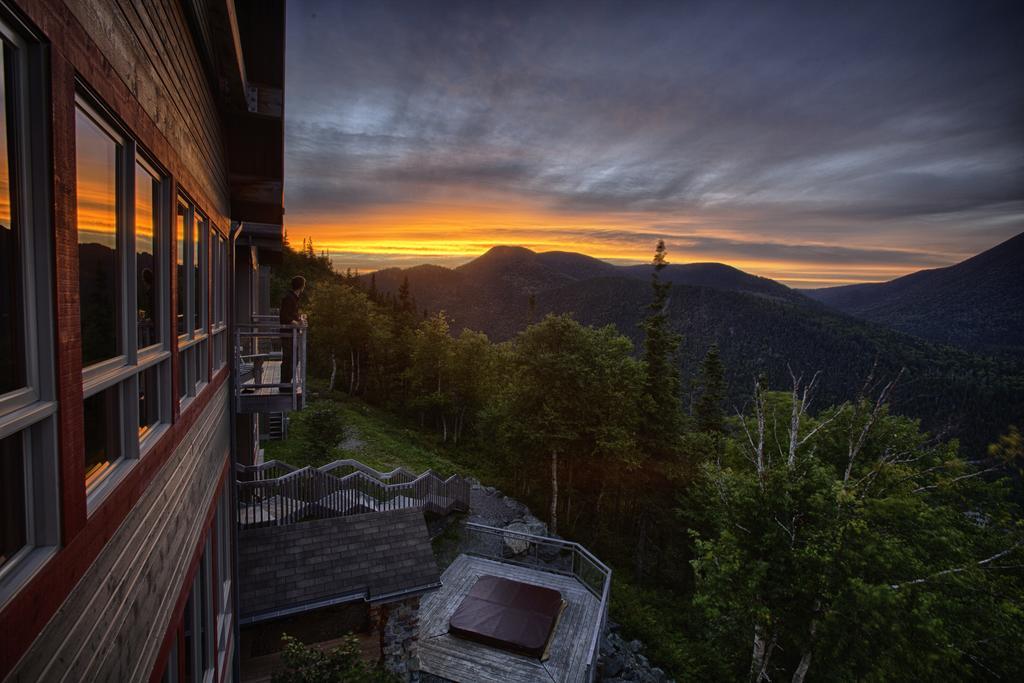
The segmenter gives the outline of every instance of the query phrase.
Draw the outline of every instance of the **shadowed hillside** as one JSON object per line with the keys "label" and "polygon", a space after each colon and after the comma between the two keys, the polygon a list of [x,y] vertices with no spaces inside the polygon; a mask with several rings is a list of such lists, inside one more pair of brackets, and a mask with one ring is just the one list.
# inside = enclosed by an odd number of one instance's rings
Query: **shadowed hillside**
{"label": "shadowed hillside", "polygon": [[[1024,385],[1018,365],[1010,361],[987,360],[956,349],[937,345],[833,311],[779,283],[720,264],[669,265],[661,274],[673,283],[669,305],[670,324],[685,338],[680,360],[685,388],[689,386],[701,357],[713,342],[719,345],[728,371],[730,401],[738,407],[750,395],[754,375],[764,374],[772,387],[783,388],[790,382],[788,367],[807,376],[821,369],[821,404],[850,400],[874,369],[876,379],[894,377],[902,367],[907,369],[893,402],[898,411],[920,417],[927,428],[962,437],[971,447],[980,447],[1024,413]],[[396,291],[406,277],[421,309],[447,312],[454,330],[465,328],[486,332],[493,340],[507,340],[548,313],[572,313],[581,323],[598,326],[612,323],[639,346],[642,336],[639,325],[650,297],[650,266],[619,267],[578,254],[558,253],[540,254],[518,247],[496,247],[474,261],[455,269],[427,266],[379,271],[374,284],[381,292]]]}
{"label": "shadowed hillside", "polygon": [[803,291],[809,296],[837,310],[935,342],[955,345],[972,351],[986,353],[1021,354],[1024,350],[1024,232],[978,255],[953,266],[917,272],[885,283],[853,285]]}

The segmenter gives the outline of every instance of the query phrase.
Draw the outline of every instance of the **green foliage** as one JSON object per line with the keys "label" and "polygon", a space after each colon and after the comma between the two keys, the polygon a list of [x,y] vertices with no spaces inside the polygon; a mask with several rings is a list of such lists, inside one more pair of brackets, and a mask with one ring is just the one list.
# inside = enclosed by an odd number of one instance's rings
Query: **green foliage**
{"label": "green foliage", "polygon": [[668,306],[671,282],[660,280],[660,273],[668,265],[666,248],[663,240],[659,240],[652,263],[652,299],[648,307],[648,316],[639,324],[644,334],[643,357],[644,362],[646,403],[644,407],[644,425],[642,440],[645,450],[657,456],[666,457],[675,452],[681,428],[680,369],[676,354],[682,339],[680,335],[672,332],[669,326]]}
{"label": "green foliage", "polygon": [[[1018,665],[1024,628],[1019,606],[1024,599],[1022,532],[1018,511],[1007,501],[1005,484],[983,481],[979,472],[958,456],[956,443],[931,443],[912,420],[889,415],[864,402],[835,407],[800,425],[801,438],[817,430],[799,449],[795,459],[788,458],[788,435],[767,429],[763,453],[757,453],[756,419],[747,419],[751,441],[730,441],[721,460],[704,464],[699,485],[682,509],[694,525],[696,589],[693,602],[704,611],[703,641],[723,655],[712,677],[737,678],[763,670],[771,679],[793,675],[805,657],[812,672],[827,672],[832,680],[927,680],[985,678],[990,672],[1009,679]],[[765,422],[789,424],[790,407],[787,394],[765,397]],[[765,658],[751,657],[751,644],[758,636],[766,646]]]}
{"label": "green foliage", "polygon": [[636,438],[642,391],[642,365],[632,357],[632,344],[611,326],[599,329],[584,327],[568,316],[549,316],[541,322],[526,329],[512,344],[511,372],[504,388],[507,393],[509,426],[520,449],[544,458],[553,451],[575,458],[613,458],[625,461],[636,461]]}
{"label": "green foliage", "polygon": [[287,670],[279,673],[274,673],[271,679],[273,683],[396,683],[401,679],[379,667],[372,666],[361,659],[358,640],[353,636],[346,636],[339,646],[326,651],[303,644],[291,636],[283,635],[282,639],[286,644],[281,658]]}
{"label": "green foliage", "polygon": [[700,366],[699,375],[699,382],[701,389],[701,393],[694,410],[697,429],[703,432],[722,433],[724,424],[724,413],[722,407],[726,395],[725,374],[717,344],[711,344]]}
{"label": "green foliage", "polygon": [[[1021,435],[1013,428],[990,449],[985,465],[962,459],[957,442],[944,443],[923,433],[918,423],[862,401],[800,415],[794,459],[789,457],[793,396],[762,390],[790,380],[786,362],[793,357],[829,370],[820,382],[822,406],[853,394],[871,369],[876,349],[899,347],[893,357],[878,360],[879,376],[909,363],[914,394],[927,411],[953,399],[969,414],[990,411],[989,422],[1020,404],[1018,386],[994,364],[963,365],[960,353],[915,343],[792,303],[684,287],[672,290],[659,280],[656,255],[653,302],[646,309],[644,360],[635,359],[633,345],[612,327],[591,328],[567,316],[549,316],[501,345],[470,329],[453,338],[454,323],[444,314],[420,317],[407,279],[397,293],[366,293],[359,279],[330,274],[312,283],[309,305],[312,383],[322,387],[334,371],[337,386],[324,392],[362,443],[352,455],[381,470],[400,466],[476,475],[540,510],[552,503],[556,483],[559,532],[585,544],[616,569],[612,614],[630,636],[643,638],[654,661],[679,679],[726,680],[749,677],[755,626],[766,645],[765,673],[773,678],[793,675],[805,660],[813,679],[859,680],[1010,677],[1024,641],[1019,513],[1007,499],[1007,482],[996,477],[1021,463]],[[701,306],[709,325],[684,328],[683,356],[690,369],[704,351],[692,430],[678,418],[678,342],[663,311]],[[320,409],[315,402],[294,417],[291,440],[268,444],[269,454],[300,464],[321,464],[339,456],[332,437],[308,449],[300,426]],[[726,333],[742,313],[744,328],[771,330],[769,337]],[[752,409],[744,417],[725,417],[721,407],[731,399]],[[754,375],[763,378],[753,401],[740,393]],[[644,298],[627,300],[611,293],[607,305],[643,306]],[[728,367],[708,344],[720,338]],[[1006,392],[975,400],[1000,381]],[[306,252],[304,264],[320,263]]]}
{"label": "green foliage", "polygon": [[336,458],[338,445],[343,441],[346,435],[346,425],[336,404],[330,401],[319,400],[309,403],[303,410],[291,414],[289,426],[289,439],[302,455],[301,461],[291,464],[304,465],[311,461],[318,462],[329,462]]}

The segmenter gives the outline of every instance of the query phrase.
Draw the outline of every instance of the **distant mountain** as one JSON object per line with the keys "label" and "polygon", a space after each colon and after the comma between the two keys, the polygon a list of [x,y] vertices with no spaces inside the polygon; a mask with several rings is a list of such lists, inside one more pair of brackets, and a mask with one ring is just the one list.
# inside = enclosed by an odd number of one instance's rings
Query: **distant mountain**
{"label": "distant mountain", "polygon": [[[444,310],[454,318],[457,326],[487,331],[502,338],[511,337],[529,322],[529,303],[532,297],[535,303],[541,293],[572,284],[602,278],[614,278],[649,283],[652,271],[651,265],[619,266],[579,253],[557,251],[538,253],[526,248],[514,246],[496,246],[481,256],[455,269],[426,265],[403,269],[393,268],[377,271],[373,277],[381,292],[396,291],[406,277],[420,307],[431,311]],[[815,303],[799,292],[772,280],[752,275],[727,265],[716,263],[669,264],[660,276],[674,284],[704,287],[725,291],[741,292],[771,299],[816,307]],[[364,283],[369,281],[369,275],[361,277]]]}
{"label": "distant mountain", "polygon": [[1024,355],[1024,232],[1014,237],[980,254],[953,266],[917,272],[885,283],[853,285],[802,291],[808,296],[834,309],[934,342],[954,345],[974,352]]}
{"label": "distant mountain", "polygon": [[[700,359],[712,343],[719,344],[727,370],[731,402],[738,407],[749,399],[754,375],[764,374],[771,387],[782,388],[790,382],[789,367],[808,376],[821,369],[819,405],[851,399],[874,368],[875,376],[893,378],[902,367],[908,370],[894,398],[898,411],[921,417],[926,427],[961,436],[970,447],[980,448],[1008,425],[1024,416],[1024,373],[1018,363],[979,358],[963,351],[938,346],[835,311],[775,281],[751,275],[729,266],[713,264],[671,264],[661,275],[673,282],[669,307],[671,325],[684,339],[680,360],[685,384],[690,385]],[[642,340],[639,325],[651,296],[651,266],[617,266],[582,255],[563,252],[536,253],[519,247],[496,247],[477,259],[455,269],[430,266],[378,271],[373,278],[379,292],[396,292],[406,277],[420,310],[447,312],[454,330],[465,328],[483,331],[496,341],[508,339],[548,313],[571,313],[584,324],[614,325],[640,347]]]}

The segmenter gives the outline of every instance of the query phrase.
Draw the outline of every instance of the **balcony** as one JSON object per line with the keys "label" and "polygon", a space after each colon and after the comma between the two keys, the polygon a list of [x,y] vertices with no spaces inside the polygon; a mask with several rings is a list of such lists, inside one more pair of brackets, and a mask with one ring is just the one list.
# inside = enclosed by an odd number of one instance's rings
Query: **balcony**
{"label": "balcony", "polygon": [[306,388],[307,327],[305,323],[283,324],[264,318],[236,327],[234,343],[234,389],[239,413],[276,413],[300,410],[305,406]]}
{"label": "balcony", "polygon": [[[442,587],[421,600],[419,655],[422,671],[450,681],[503,681],[507,683],[546,681],[586,682],[595,680],[601,638],[607,618],[611,570],[581,545],[572,542],[469,523],[465,527],[466,549],[444,572],[441,578]],[[559,591],[565,606],[550,638],[545,660],[504,650],[448,633],[453,614],[479,579],[487,575]]]}

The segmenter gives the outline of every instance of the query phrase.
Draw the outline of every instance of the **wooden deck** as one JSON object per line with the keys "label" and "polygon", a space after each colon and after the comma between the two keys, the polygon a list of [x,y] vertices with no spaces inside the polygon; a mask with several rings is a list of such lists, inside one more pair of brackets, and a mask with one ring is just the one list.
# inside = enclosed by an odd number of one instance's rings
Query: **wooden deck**
{"label": "wooden deck", "polygon": [[239,412],[248,413],[256,412],[265,413],[292,411],[302,406],[302,390],[300,386],[296,397],[289,393],[281,393],[277,387],[261,387],[255,388],[246,385],[273,385],[281,382],[281,360],[265,360],[260,365],[260,376],[256,382],[253,376],[241,384],[238,400],[238,406]]}
{"label": "wooden deck", "polygon": [[[460,555],[442,575],[442,588],[423,598],[420,613],[421,621],[419,655],[422,671],[459,683],[475,683],[483,681],[500,681],[504,683],[575,682],[586,680],[586,660],[593,630],[600,621],[600,601],[574,578],[472,556]],[[559,590],[567,604],[557,625],[550,648],[550,658],[545,662],[448,635],[449,619],[478,578],[484,575],[498,576]]]}

